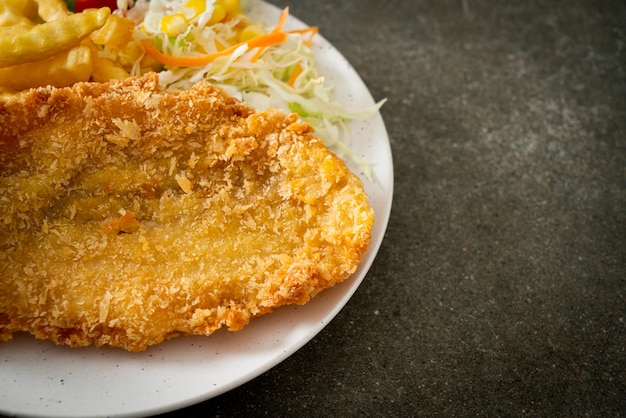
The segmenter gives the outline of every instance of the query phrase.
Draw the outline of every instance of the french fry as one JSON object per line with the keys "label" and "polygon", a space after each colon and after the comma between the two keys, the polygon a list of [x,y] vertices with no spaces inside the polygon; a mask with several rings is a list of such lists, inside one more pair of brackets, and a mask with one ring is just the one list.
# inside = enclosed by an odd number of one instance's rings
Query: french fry
{"label": "french fry", "polygon": [[86,11],[81,13],[72,14],[51,22],[47,22],[33,27],[29,31],[12,36],[4,36],[0,38],[0,67],[7,67],[52,57],[80,44],[80,42],[94,31],[102,27],[111,13],[109,8],[105,7],[99,9]]}
{"label": "french fry", "polygon": [[0,3],[0,26],[6,26],[29,22],[37,17],[37,4],[32,0],[5,0]]}
{"label": "french fry", "polygon": [[37,14],[38,8],[37,3],[33,0],[3,0],[2,3],[3,5],[21,15],[30,19],[34,19]]}
{"label": "french fry", "polygon": [[106,58],[99,56],[100,48],[90,38],[86,38],[81,44],[90,47],[93,59],[93,72],[91,78],[92,81],[103,82],[113,79],[123,79],[130,76],[128,72],[122,66],[122,65],[112,59]]}
{"label": "french fry", "polygon": [[103,27],[93,32],[90,37],[93,42],[98,45],[105,45],[117,49],[123,49],[131,40],[134,32],[135,22],[117,15],[110,15]]}
{"label": "french fry", "polygon": [[130,68],[138,60],[142,58],[145,54],[140,44],[135,40],[131,40],[125,47],[117,51],[116,52],[116,61],[121,64],[125,68]]}
{"label": "french fry", "polygon": [[4,37],[15,36],[22,33],[26,32],[32,28],[35,24],[28,22],[20,23],[7,26],[0,26],[0,38]]}
{"label": "french fry", "polygon": [[110,60],[105,58],[96,58],[94,62],[93,70],[92,74],[91,79],[96,82],[105,82],[114,79],[124,79],[129,77],[129,73],[121,67]]}
{"label": "french fry", "polygon": [[41,18],[46,22],[50,22],[61,18],[70,14],[66,3],[62,0],[35,0],[38,6],[38,13]]}
{"label": "french fry", "polygon": [[[136,43],[132,41],[135,23],[118,15],[113,15],[108,8],[93,9],[71,15],[64,0],[0,0],[0,92],[5,94],[34,87],[49,85],[61,87],[68,86],[80,81],[89,81],[103,82],[113,79],[123,79],[129,77],[129,71],[133,64],[144,55],[143,49]],[[116,58],[102,57],[103,47],[110,48]],[[123,61],[130,61],[125,66]]]}
{"label": "french fry", "polygon": [[77,82],[89,80],[93,71],[93,60],[90,47],[81,45],[53,57],[38,61],[25,63],[5,68],[0,68],[0,85],[6,89],[22,90],[35,87],[50,85],[61,87],[69,86]]}

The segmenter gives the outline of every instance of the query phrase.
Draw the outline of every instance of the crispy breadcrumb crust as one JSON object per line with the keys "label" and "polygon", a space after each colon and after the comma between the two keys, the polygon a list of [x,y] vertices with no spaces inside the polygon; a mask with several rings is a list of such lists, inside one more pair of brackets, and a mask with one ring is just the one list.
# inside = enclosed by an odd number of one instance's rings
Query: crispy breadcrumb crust
{"label": "crispy breadcrumb crust", "polygon": [[155,74],[109,83],[79,83],[70,88],[41,88],[0,99],[0,339],[8,341],[14,332],[22,331],[69,346],[109,345],[136,352],[178,335],[207,335],[224,326],[233,331],[243,328],[251,319],[286,304],[303,304],[318,293],[347,278],[356,269],[369,243],[374,216],[361,182],[297,117],[272,110],[259,113],[204,82],[187,91],[162,91]]}

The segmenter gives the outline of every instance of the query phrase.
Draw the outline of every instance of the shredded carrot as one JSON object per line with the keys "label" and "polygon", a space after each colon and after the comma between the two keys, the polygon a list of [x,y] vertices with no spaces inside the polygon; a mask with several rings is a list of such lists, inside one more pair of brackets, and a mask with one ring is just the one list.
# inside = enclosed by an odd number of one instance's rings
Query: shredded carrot
{"label": "shredded carrot", "polygon": [[302,66],[298,63],[293,70],[288,80],[288,85],[292,87],[293,87],[297,78],[303,71],[303,70]]}
{"label": "shredded carrot", "polygon": [[[288,18],[289,14],[289,7],[285,7],[287,8],[283,9],[279,17],[278,23],[277,24],[270,33],[277,33],[281,32]],[[256,53],[251,59],[252,62],[256,62],[265,50],[265,48],[259,48],[259,49]]]}
{"label": "shredded carrot", "polygon": [[283,9],[279,17],[279,20],[272,32],[277,32],[282,31],[282,29],[286,23],[289,16],[289,7],[285,7],[287,8]]}
{"label": "shredded carrot", "polygon": [[[311,45],[313,36],[318,32],[318,27],[312,27],[305,29],[294,30],[285,32],[283,28],[289,16],[289,8],[287,7],[281,13],[277,25],[269,32],[265,34],[257,36],[247,41],[238,43],[230,47],[215,53],[196,56],[185,56],[177,57],[165,54],[159,51],[155,45],[150,40],[141,40],[140,44],[147,55],[165,65],[181,67],[189,67],[204,66],[209,64],[218,58],[230,55],[243,45],[247,45],[248,49],[259,48],[251,59],[254,63],[262,54],[266,48],[285,42],[289,34],[303,34],[310,33],[309,38],[304,41],[306,45]],[[293,80],[290,85],[293,85],[302,68],[298,65],[292,74]]]}
{"label": "shredded carrot", "polygon": [[310,46],[312,45],[313,39],[314,37],[319,31],[318,27],[310,27],[303,29],[291,30],[286,33],[291,34],[298,34],[303,35],[309,33],[309,35],[308,39],[305,39],[304,42],[305,45]]}
{"label": "shredded carrot", "polygon": [[153,43],[147,40],[139,41],[146,54],[165,65],[184,67],[188,67],[203,66],[209,64],[218,58],[232,54],[240,47],[247,44],[248,49],[257,48],[263,48],[282,43],[288,38],[286,32],[272,32],[258,36],[248,41],[239,43],[221,51],[216,53],[197,56],[190,56],[176,57],[162,53],[155,47]]}

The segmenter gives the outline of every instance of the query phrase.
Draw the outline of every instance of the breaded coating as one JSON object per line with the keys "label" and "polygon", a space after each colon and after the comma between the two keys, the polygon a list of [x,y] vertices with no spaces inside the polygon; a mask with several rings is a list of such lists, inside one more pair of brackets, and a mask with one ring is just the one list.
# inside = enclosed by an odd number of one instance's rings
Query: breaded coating
{"label": "breaded coating", "polygon": [[163,91],[155,74],[109,83],[79,83],[70,88],[42,88],[0,99],[0,339],[8,341],[14,332],[22,331],[69,346],[109,345],[136,352],[178,335],[207,335],[224,326],[233,331],[243,328],[251,319],[286,304],[304,304],[321,291],[345,279],[355,271],[369,243],[374,214],[359,178],[314,135],[309,125],[277,110],[258,112],[205,82],[185,91]]}

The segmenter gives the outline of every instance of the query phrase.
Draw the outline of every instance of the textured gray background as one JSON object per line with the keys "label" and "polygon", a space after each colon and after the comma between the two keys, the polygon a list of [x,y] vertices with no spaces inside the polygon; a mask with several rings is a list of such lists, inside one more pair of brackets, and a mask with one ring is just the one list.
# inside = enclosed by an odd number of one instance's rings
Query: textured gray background
{"label": "textured gray background", "polygon": [[377,99],[389,98],[382,111],[389,133],[394,157],[395,185],[394,206],[385,240],[367,278],[347,306],[323,332],[293,356],[256,379],[224,395],[166,416],[170,417],[209,416],[626,416],[626,2],[618,0],[583,1],[515,0],[398,0],[385,2],[370,0],[271,1],[314,26],[350,60]]}

